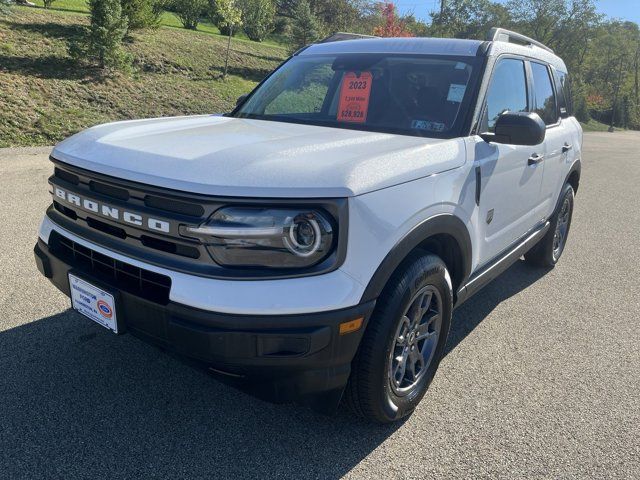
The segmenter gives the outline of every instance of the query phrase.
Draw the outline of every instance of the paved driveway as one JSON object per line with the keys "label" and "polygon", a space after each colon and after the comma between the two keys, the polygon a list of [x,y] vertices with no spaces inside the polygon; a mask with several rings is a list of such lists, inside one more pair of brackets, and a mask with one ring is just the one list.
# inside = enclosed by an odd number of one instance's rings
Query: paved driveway
{"label": "paved driveway", "polygon": [[46,179],[50,171],[46,149],[0,151],[0,478],[334,478],[349,476],[354,478],[551,477],[639,478],[640,466],[640,203],[640,133],[599,133],[585,135],[584,166],[569,243],[561,263],[552,271],[530,269],[520,262],[457,311],[447,353],[429,393],[413,416],[400,426],[371,426],[341,411],[334,417],[323,417],[301,407],[268,405],[220,383],[207,374],[129,336],[117,337],[67,309],[70,302],[36,272],[32,257],[38,221],[49,201]]}

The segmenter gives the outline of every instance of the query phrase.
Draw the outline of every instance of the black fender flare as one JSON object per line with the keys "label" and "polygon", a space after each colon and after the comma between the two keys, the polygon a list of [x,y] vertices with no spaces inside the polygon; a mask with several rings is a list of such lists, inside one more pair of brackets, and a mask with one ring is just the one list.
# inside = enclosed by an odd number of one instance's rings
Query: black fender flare
{"label": "black fender flare", "polygon": [[455,239],[460,249],[462,256],[460,277],[457,283],[459,287],[464,286],[471,272],[472,256],[472,246],[470,234],[464,222],[453,214],[439,214],[425,220],[417,225],[398,241],[379,266],[369,282],[361,299],[361,303],[377,299],[388,282],[393,273],[407,256],[424,241],[435,235],[442,234],[448,234]]}
{"label": "black fender flare", "polygon": [[[560,203],[562,196],[561,195],[565,185],[569,182],[569,178],[575,173],[577,173],[578,179],[578,184],[580,179],[581,173],[581,160],[577,158],[573,163],[570,169],[565,178],[565,180],[558,194],[558,198],[557,198],[555,207],[553,211],[552,215],[557,212],[560,207]],[[577,185],[574,189],[574,193],[577,193]]]}
{"label": "black fender flare", "polygon": [[573,163],[570,169],[565,178],[565,184],[568,182],[570,177],[575,173],[577,173],[578,179],[578,184],[581,174],[581,159],[576,159]]}

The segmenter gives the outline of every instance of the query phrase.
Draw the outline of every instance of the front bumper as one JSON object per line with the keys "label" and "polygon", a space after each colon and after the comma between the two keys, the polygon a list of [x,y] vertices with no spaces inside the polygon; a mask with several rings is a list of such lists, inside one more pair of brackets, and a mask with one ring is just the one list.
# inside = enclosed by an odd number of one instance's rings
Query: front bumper
{"label": "front bumper", "polygon": [[[217,371],[241,380],[236,385],[267,400],[278,402],[298,401],[322,409],[330,409],[336,407],[350,373],[350,366],[375,303],[371,302],[344,309],[315,313],[280,315],[247,315],[210,312],[171,301],[157,302],[138,296],[120,288],[118,282],[57,254],[40,238],[34,250],[38,270],[69,297],[69,270],[89,281],[112,291],[116,296],[118,317],[128,331],[142,339],[203,362]],[[358,330],[341,336],[339,324],[364,316],[363,326]]]}

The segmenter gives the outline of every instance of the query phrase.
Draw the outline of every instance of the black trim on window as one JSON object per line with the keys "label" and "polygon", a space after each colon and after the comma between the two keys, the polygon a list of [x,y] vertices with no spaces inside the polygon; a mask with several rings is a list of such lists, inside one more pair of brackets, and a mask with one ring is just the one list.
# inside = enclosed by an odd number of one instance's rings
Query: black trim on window
{"label": "black trim on window", "polygon": [[[493,78],[497,67],[500,61],[508,59],[517,60],[523,62],[523,68],[525,72],[525,86],[527,94],[527,112],[530,112],[533,104],[532,95],[532,91],[529,71],[527,69],[527,59],[515,54],[502,54],[497,57],[493,63],[488,81],[486,87],[481,95],[482,108],[477,123],[472,132],[476,134],[482,133],[488,130],[487,103],[487,96],[492,84]],[[486,73],[486,64],[483,73],[483,77]]]}
{"label": "black trim on window", "polygon": [[549,64],[543,61],[535,59],[528,59],[527,61],[529,69],[531,73],[531,84],[532,86],[531,91],[533,92],[534,100],[533,107],[532,111],[538,108],[536,95],[535,90],[535,83],[533,77],[533,69],[531,64],[535,63],[542,66],[546,68],[547,74],[551,85],[554,98],[556,114],[556,122],[547,125],[544,119],[545,123],[547,129],[555,127],[559,125],[561,118],[557,92],[555,84],[555,78]]}

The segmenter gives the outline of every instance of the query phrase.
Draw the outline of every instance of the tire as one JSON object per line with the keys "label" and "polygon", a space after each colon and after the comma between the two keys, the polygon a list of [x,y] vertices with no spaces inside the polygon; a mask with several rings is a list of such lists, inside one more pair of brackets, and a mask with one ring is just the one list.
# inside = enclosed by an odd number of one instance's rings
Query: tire
{"label": "tire", "polygon": [[574,204],[574,190],[570,184],[565,184],[557,210],[550,219],[550,227],[548,231],[545,235],[530,251],[525,254],[525,261],[530,265],[549,268],[554,267],[560,258],[564,250],[570,229]]}
{"label": "tire", "polygon": [[[391,422],[411,414],[426,392],[435,374],[444,353],[452,315],[452,289],[450,277],[444,262],[437,256],[422,251],[411,254],[391,278],[379,299],[352,365],[352,372],[345,393],[346,403],[356,414],[369,420],[384,423]],[[401,359],[405,359],[403,368]]]}

